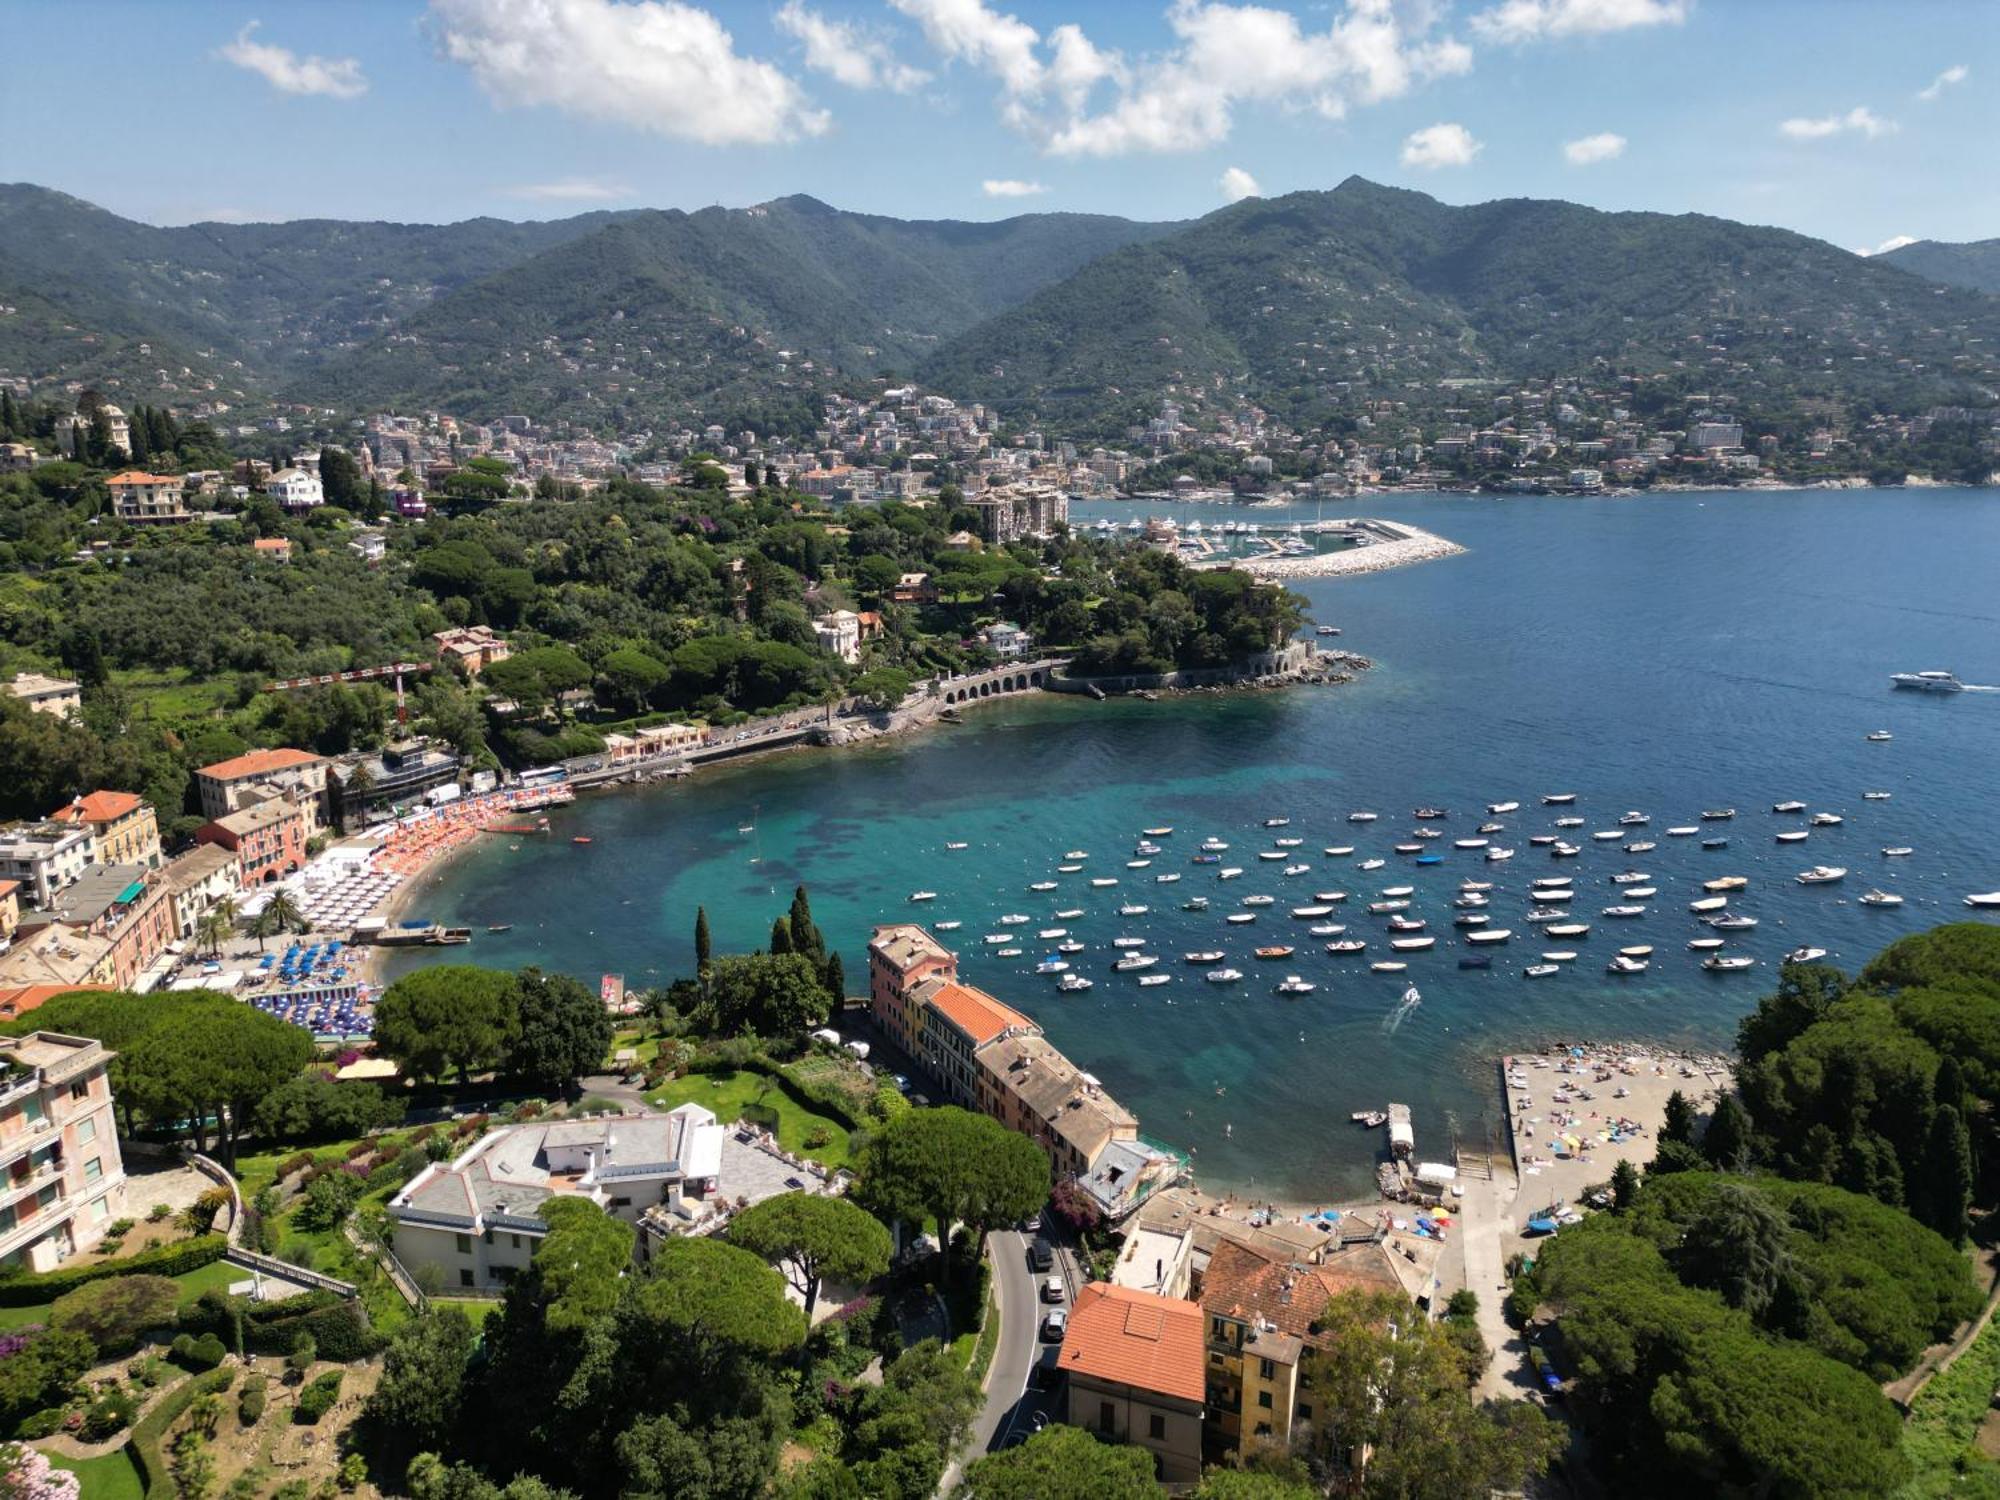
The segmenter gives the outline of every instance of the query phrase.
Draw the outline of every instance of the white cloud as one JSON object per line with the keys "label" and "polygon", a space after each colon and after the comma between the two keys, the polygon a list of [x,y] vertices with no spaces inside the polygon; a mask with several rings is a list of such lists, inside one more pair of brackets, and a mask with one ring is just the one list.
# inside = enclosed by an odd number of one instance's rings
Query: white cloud
{"label": "white cloud", "polygon": [[545,182],[515,185],[504,190],[509,197],[533,201],[570,202],[607,201],[632,198],[633,190],[626,184],[574,177]]}
{"label": "white cloud", "polygon": [[1047,191],[1046,187],[1038,182],[1015,179],[985,179],[981,185],[984,195],[990,198],[1019,198],[1040,195]]}
{"label": "white cloud", "polygon": [[[980,68],[1000,84],[1002,118],[1056,156],[1102,156],[1201,149],[1229,138],[1238,104],[1260,101],[1340,119],[1351,106],[1398,98],[1425,79],[1468,71],[1472,52],[1453,38],[1432,36],[1432,8],[1381,0],[1348,0],[1322,31],[1308,30],[1290,12],[1224,0],[1172,0],[1165,17],[1175,40],[1168,49],[1136,61],[1095,45],[1077,25],[1062,25],[1043,37],[1031,26],[978,0],[889,0],[898,10],[916,20],[927,39],[943,56]],[[1092,105],[1100,88],[1113,91],[1100,108]]]}
{"label": "white cloud", "polygon": [[1821,139],[1849,132],[1858,133],[1870,139],[1895,132],[1899,128],[1895,122],[1878,116],[1866,106],[1857,106],[1845,113],[1813,118],[1797,117],[1786,119],[1778,127],[1779,133],[1789,139],[1804,141]]}
{"label": "white cloud", "polygon": [[353,100],[369,89],[358,59],[302,56],[284,47],[253,41],[253,34],[260,23],[254,20],[245,25],[233,41],[221,49],[220,55],[228,62],[259,75],[281,92],[300,95],[313,95]]}
{"label": "white cloud", "polygon": [[1626,138],[1616,133],[1602,132],[1565,143],[1562,153],[1571,165],[1586,166],[1613,160],[1622,155],[1628,142]]}
{"label": "white cloud", "polygon": [[1471,24],[1479,34],[1497,42],[1515,44],[1555,37],[1612,33],[1636,28],[1682,23],[1690,10],[1691,0],[1506,0],[1474,16]]}
{"label": "white cloud", "polygon": [[1970,69],[1967,65],[1955,64],[1941,71],[1932,83],[1916,95],[1919,100],[1930,102],[1937,100],[1946,88],[1962,82],[1969,76]]}
{"label": "white cloud", "polygon": [[708,11],[674,0],[430,0],[431,26],[445,57],[466,67],[497,107],[547,105],[578,116],[710,145],[769,144],[822,133],[831,121],[826,112],[814,107],[796,82],[773,64],[739,54],[729,33]]}
{"label": "white cloud", "polygon": [[1918,243],[1918,237],[1907,235],[1895,235],[1873,248],[1863,247],[1857,248],[1856,254],[1865,257],[1885,254],[1908,245]]}
{"label": "white cloud", "polygon": [[929,80],[930,74],[896,60],[886,41],[867,35],[851,23],[827,18],[796,0],[789,0],[775,15],[776,24],[804,44],[806,67],[827,74],[846,86],[862,90],[884,87],[896,92],[906,92]]}
{"label": "white cloud", "polygon": [[1231,166],[1224,171],[1219,180],[1218,185],[1226,202],[1232,204],[1247,198],[1262,196],[1262,190],[1256,179],[1247,171],[1239,167]]}
{"label": "white cloud", "polygon": [[1403,165],[1425,169],[1436,169],[1469,165],[1483,148],[1483,143],[1477,141],[1463,125],[1452,123],[1439,123],[1413,133],[1403,143],[1400,158]]}

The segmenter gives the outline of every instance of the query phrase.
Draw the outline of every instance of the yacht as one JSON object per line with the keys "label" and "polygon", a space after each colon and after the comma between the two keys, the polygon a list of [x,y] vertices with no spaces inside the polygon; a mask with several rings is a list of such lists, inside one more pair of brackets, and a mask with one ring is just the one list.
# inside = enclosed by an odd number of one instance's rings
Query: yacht
{"label": "yacht", "polygon": [[1756,961],[1752,956],[1715,954],[1705,959],[1702,964],[1703,969],[1714,972],[1726,972],[1746,970],[1754,966]]}
{"label": "yacht", "polygon": [[1489,814],[1497,816],[1517,811],[1520,805],[1518,801],[1504,801],[1487,805]]}
{"label": "yacht", "polygon": [[1433,840],[1443,837],[1442,831],[1434,828],[1426,827],[1420,827],[1412,830],[1412,837],[1422,840]]}
{"label": "yacht", "polygon": [[1275,988],[1276,993],[1282,995],[1303,995],[1313,993],[1317,986],[1297,975],[1287,975]]}
{"label": "yacht", "polygon": [[1065,992],[1079,992],[1089,990],[1092,986],[1092,981],[1085,977],[1074,973],[1070,973],[1062,975],[1058,982],[1058,990]]}
{"label": "yacht", "polygon": [[1891,681],[1895,688],[1938,693],[1953,693],[1963,691],[1964,686],[1951,671],[1930,670],[1916,672],[1892,674]]}
{"label": "yacht", "polygon": [[1882,853],[1884,857],[1906,857],[1915,853],[1911,846],[1890,846],[1883,848]]}
{"label": "yacht", "polygon": [[1827,956],[1827,950],[1818,947],[1802,946],[1788,952],[1783,960],[1787,963],[1800,964],[1815,962]]}
{"label": "yacht", "polygon": [[1816,866],[1795,876],[1796,881],[1803,885],[1834,883],[1843,879],[1847,873],[1846,867]]}
{"label": "yacht", "polygon": [[1903,904],[1905,898],[1900,895],[1871,888],[1858,899],[1863,904],[1882,907],[1895,907]]}

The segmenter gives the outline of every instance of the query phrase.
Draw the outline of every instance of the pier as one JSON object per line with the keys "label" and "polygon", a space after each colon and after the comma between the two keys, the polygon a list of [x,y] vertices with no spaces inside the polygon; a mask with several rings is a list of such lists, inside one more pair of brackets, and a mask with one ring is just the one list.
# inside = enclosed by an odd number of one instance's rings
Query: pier
{"label": "pier", "polygon": [[[1464,546],[1407,523],[1378,518],[1352,517],[1300,523],[1295,531],[1259,533],[1255,539],[1271,549],[1266,553],[1243,558],[1218,558],[1189,564],[1198,568],[1238,567],[1263,580],[1367,574],[1463,554]],[[1344,536],[1351,542],[1344,550],[1300,556],[1283,553],[1281,543],[1291,535]]]}

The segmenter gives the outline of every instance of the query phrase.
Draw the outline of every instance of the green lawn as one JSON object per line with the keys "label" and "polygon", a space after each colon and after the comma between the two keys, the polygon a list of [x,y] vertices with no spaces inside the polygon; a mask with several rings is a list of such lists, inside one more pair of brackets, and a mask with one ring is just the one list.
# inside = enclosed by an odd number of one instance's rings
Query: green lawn
{"label": "green lawn", "polygon": [[[850,1158],[847,1126],[832,1117],[803,1107],[787,1095],[778,1083],[766,1075],[749,1071],[690,1075],[675,1080],[647,1097],[655,1107],[668,1110],[690,1101],[712,1110],[725,1125],[742,1118],[775,1130],[781,1144],[791,1152],[809,1157],[833,1168],[848,1166]],[[804,1138],[815,1126],[824,1126],[832,1137],[827,1145],[807,1149]]]}
{"label": "green lawn", "polygon": [[453,1308],[463,1312],[472,1323],[476,1330],[482,1327],[486,1320],[500,1311],[503,1305],[502,1301],[494,1300],[452,1297],[454,1298],[432,1298],[431,1305],[434,1309]]}
{"label": "green lawn", "polygon": [[1989,1323],[1951,1367],[1932,1380],[1916,1398],[1904,1427],[1904,1448],[1914,1471],[1913,1479],[1897,1492],[1898,1500],[1926,1500],[1949,1496],[1989,1496],[2000,1492],[2000,1470],[1972,1446],[2000,1378],[2000,1320]]}
{"label": "green lawn", "polygon": [[[172,1278],[181,1289],[181,1299],[185,1301],[215,1287],[227,1287],[231,1282],[248,1279],[250,1273],[243,1268],[219,1260],[208,1265]],[[52,1303],[42,1303],[23,1307],[0,1307],[0,1332],[47,1321]]]}
{"label": "green lawn", "polygon": [[201,718],[228,706],[233,696],[233,683],[226,679],[196,679],[183,670],[159,671],[119,670],[112,673],[112,680],[126,691],[135,706],[157,718]]}
{"label": "green lawn", "polygon": [[81,1490],[80,1500],[142,1500],[144,1492],[138,1472],[124,1447],[96,1458],[80,1460],[54,1453],[47,1454],[52,1467],[78,1474]]}

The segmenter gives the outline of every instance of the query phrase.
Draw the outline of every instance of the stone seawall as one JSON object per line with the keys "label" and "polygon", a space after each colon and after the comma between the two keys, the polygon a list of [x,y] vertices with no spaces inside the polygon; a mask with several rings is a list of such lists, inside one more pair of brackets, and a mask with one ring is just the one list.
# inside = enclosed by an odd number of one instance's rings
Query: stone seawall
{"label": "stone seawall", "polygon": [[1366,528],[1383,538],[1368,545],[1304,557],[1270,556],[1236,560],[1234,564],[1262,580],[1359,575],[1441,559],[1465,552],[1466,548],[1445,538],[1404,523],[1370,519]]}
{"label": "stone seawall", "polygon": [[1249,684],[1273,685],[1289,682],[1339,682],[1349,680],[1353,672],[1373,665],[1365,658],[1350,653],[1322,651],[1308,641],[1295,641],[1280,649],[1218,667],[1183,669],[1165,673],[1081,677],[1052,673],[1046,685],[1051,691],[1098,696],[1147,691],[1184,691]]}

